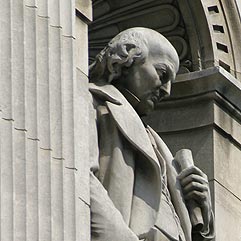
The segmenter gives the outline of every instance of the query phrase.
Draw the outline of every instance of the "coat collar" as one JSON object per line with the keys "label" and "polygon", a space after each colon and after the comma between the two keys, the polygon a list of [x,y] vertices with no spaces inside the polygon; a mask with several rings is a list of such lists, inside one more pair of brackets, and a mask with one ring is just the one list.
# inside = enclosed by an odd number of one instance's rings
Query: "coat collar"
{"label": "coat collar", "polygon": [[147,133],[145,128],[140,118],[136,112],[133,108],[125,98],[114,86],[109,84],[100,86],[96,85],[97,84],[90,83],[89,88],[90,92],[94,95],[96,95],[103,100],[104,100],[119,129],[129,142],[142,153],[158,167],[158,171],[160,169],[159,162],[154,151]]}

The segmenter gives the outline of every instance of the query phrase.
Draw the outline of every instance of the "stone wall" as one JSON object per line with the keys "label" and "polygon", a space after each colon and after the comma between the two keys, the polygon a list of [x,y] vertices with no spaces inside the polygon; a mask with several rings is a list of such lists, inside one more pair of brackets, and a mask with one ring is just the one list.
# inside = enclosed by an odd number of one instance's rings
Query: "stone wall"
{"label": "stone wall", "polygon": [[[88,174],[84,173],[85,158],[88,154],[88,135],[82,125],[88,125],[88,121],[85,117],[87,112],[85,96],[87,92],[87,71],[88,67],[87,44],[87,22],[91,20],[91,1],[78,1],[76,5],[74,0],[27,0],[23,1],[1,1],[0,16],[0,77],[0,168],[1,176],[0,180],[1,194],[0,206],[1,224],[1,241],[22,241],[27,240],[62,241],[89,240],[89,225]],[[75,7],[78,7],[78,14],[81,18],[75,16]]]}

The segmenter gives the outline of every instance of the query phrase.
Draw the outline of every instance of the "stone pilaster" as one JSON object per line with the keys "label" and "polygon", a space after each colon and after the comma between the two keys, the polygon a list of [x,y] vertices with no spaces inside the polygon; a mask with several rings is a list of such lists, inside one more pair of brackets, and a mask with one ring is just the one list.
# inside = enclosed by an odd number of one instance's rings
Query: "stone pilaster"
{"label": "stone pilaster", "polygon": [[[86,134],[82,129],[87,129],[88,121],[85,117],[87,112],[87,108],[83,100],[87,92],[87,71],[88,67],[87,44],[87,16],[83,21],[76,17],[76,0],[26,0],[24,1],[1,1],[0,18],[0,53],[0,93],[0,168],[1,176],[0,180],[1,194],[0,206],[1,224],[0,233],[2,241],[23,241],[27,240],[54,241],[62,241],[89,240],[89,222],[88,177],[85,171],[87,170],[88,143],[85,139]],[[86,9],[91,17],[91,0]],[[81,185],[85,186],[86,194],[81,197],[84,189]],[[82,21],[83,29],[78,23]]]}

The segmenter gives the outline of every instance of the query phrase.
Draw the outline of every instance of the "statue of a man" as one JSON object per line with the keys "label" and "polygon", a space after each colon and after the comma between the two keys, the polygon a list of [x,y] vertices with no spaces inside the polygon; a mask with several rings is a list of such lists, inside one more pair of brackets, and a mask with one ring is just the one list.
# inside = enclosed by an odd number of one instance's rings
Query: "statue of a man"
{"label": "statue of a man", "polygon": [[[171,84],[175,77],[179,67],[178,55],[172,45],[160,33],[144,28],[134,28],[123,31],[109,42],[108,46],[97,55],[96,60],[90,67],[90,90],[93,101],[93,108],[90,114],[95,121],[91,124],[91,141],[92,145],[91,156],[90,186],[91,204],[91,241],[135,241],[139,240],[154,241],[174,240],[179,241],[197,241],[212,240],[214,236],[213,217],[208,183],[206,175],[195,166],[187,167],[178,174],[177,166],[172,155],[167,147],[155,131],[141,121],[140,117],[149,113],[162,98],[170,94]],[[189,218],[192,213],[188,207],[190,200],[194,201],[200,209],[203,222],[202,229],[196,230]]]}

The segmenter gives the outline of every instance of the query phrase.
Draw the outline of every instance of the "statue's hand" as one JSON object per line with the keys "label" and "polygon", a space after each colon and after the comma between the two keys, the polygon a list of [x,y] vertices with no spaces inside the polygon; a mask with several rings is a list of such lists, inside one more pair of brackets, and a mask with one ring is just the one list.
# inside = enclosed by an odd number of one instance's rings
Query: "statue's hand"
{"label": "statue's hand", "polygon": [[210,221],[211,215],[211,202],[210,193],[207,175],[203,173],[200,169],[194,166],[192,166],[185,169],[179,174],[178,178],[182,187],[184,198],[187,202],[187,206],[189,200],[195,200],[196,202],[200,207],[202,211],[202,214],[204,222],[204,229],[202,230],[208,230],[208,226]]}

